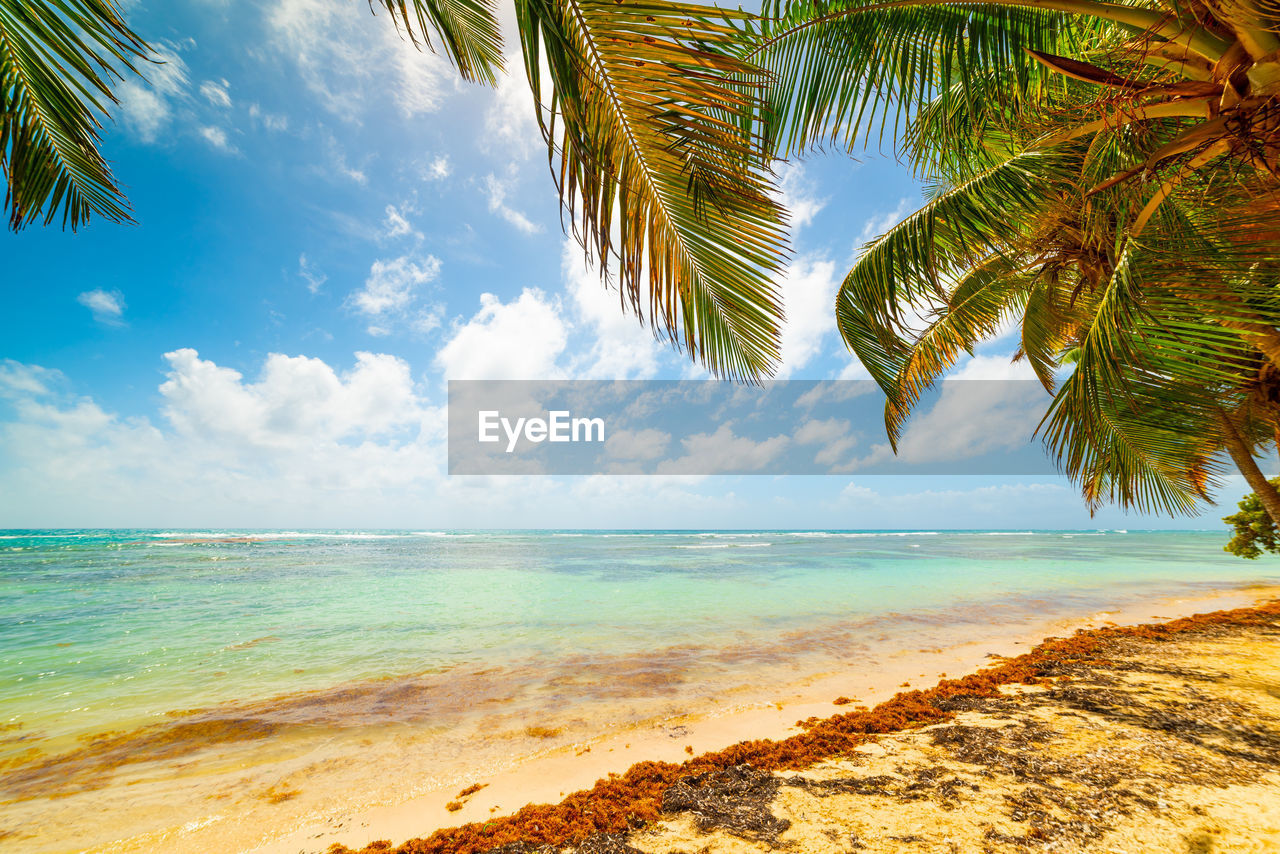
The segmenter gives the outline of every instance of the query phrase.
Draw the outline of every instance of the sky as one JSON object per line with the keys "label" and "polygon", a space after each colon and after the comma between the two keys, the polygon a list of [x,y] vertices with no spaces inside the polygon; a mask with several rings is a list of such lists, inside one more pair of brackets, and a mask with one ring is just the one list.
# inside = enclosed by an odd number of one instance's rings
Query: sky
{"label": "sky", "polygon": [[[1236,477],[1198,519],[1149,518],[1105,507],[1092,517],[1074,487],[1057,476],[447,476],[445,392],[449,379],[699,379],[707,374],[622,312],[617,298],[566,232],[513,34],[511,8],[502,5],[510,74],[494,89],[462,82],[445,59],[414,48],[362,0],[132,0],[127,17],[164,61],[122,84],[102,145],[137,214],[133,227],[95,221],[76,234],[39,226],[0,235],[0,288],[8,307],[0,316],[0,527],[621,528],[1214,528],[1245,488]],[[818,380],[867,377],[835,331],[833,296],[860,247],[921,204],[920,184],[892,156],[869,150],[854,157],[834,152],[778,166],[780,193],[793,213],[792,253],[782,286],[787,316],[779,378]],[[1029,377],[1008,337],[988,343],[957,369],[969,378]]]}

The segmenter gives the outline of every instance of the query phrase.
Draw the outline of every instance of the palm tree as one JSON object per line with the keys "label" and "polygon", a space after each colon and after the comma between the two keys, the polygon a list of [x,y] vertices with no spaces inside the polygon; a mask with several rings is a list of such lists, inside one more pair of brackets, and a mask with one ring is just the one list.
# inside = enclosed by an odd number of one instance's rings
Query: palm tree
{"label": "palm tree", "polygon": [[[617,274],[624,305],[720,377],[755,381],[772,374],[779,354],[782,307],[776,280],[786,253],[785,215],[775,198],[763,142],[739,115],[754,115],[764,78],[757,67],[731,54],[744,13],[670,0],[518,0],[516,10],[526,74],[534,93],[551,92],[538,117],[563,205],[588,256],[600,259],[604,275]],[[144,66],[150,49],[125,22],[114,0],[0,0],[0,158],[7,180],[6,210],[14,231],[39,220],[76,229],[94,215],[116,222],[131,222],[131,211],[98,147],[102,117],[110,110],[112,83]],[[502,70],[503,47],[491,0],[376,0],[414,44],[443,50],[464,78],[492,84]]]}
{"label": "palm tree", "polygon": [[[1272,376],[1280,366],[1280,280],[1274,99],[1280,88],[1275,19],[1252,8],[1047,2],[956,4],[918,1],[856,2],[791,4],[757,32],[747,56],[775,73],[769,137],[778,154],[792,154],[830,140],[850,147],[894,121],[895,142],[937,188],[926,206],[871,245],[845,280],[836,305],[842,335],[887,394],[886,425],[893,440],[918,396],[964,353],[1010,318],[1021,319],[1022,353],[1054,397],[1042,426],[1051,449],[1093,505],[1107,499],[1142,508],[1188,513],[1216,482],[1218,454],[1226,449],[1279,520],[1280,496],[1259,472],[1251,451],[1277,434]],[[1070,375],[1057,387],[1059,369],[1070,362]]]}

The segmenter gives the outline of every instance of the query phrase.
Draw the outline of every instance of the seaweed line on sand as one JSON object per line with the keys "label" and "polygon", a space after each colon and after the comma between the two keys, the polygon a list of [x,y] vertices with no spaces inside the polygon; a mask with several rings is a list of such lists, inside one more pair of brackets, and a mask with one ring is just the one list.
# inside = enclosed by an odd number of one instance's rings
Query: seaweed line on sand
{"label": "seaweed line on sand", "polygon": [[[567,854],[620,854],[636,850],[625,844],[625,834],[656,821],[664,810],[682,809],[701,781],[711,779],[763,793],[778,784],[764,780],[761,772],[803,769],[825,759],[844,755],[882,735],[913,730],[950,721],[973,702],[1001,697],[1001,685],[1052,685],[1088,668],[1113,666],[1105,655],[1114,642],[1129,640],[1158,642],[1216,628],[1271,626],[1280,615],[1280,600],[1260,606],[1195,615],[1166,623],[1081,630],[1069,638],[1049,638],[1027,653],[971,675],[944,680],[931,689],[904,691],[873,708],[803,722],[806,731],[777,742],[769,739],[746,741],[678,763],[645,761],[598,781],[593,788],[572,793],[557,804],[531,804],[508,816],[441,830],[396,846],[386,840],[369,843],[358,854],[528,854],[563,851]],[[334,844],[328,854],[357,854],[346,845]],[[763,825],[755,831],[767,837],[783,828]],[[748,764],[751,771],[738,770]]]}

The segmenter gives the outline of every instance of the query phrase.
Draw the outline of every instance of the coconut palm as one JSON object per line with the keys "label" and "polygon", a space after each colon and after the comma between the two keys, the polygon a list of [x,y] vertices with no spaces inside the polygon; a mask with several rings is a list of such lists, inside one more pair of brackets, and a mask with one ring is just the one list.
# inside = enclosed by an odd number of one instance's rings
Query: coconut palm
{"label": "coconut palm", "polygon": [[[1011,320],[1021,320],[1022,353],[1054,396],[1042,427],[1048,445],[1093,504],[1109,498],[1138,508],[1189,512],[1215,483],[1225,448],[1279,519],[1280,497],[1257,469],[1251,451],[1275,435],[1276,413],[1270,389],[1280,358],[1276,210],[1278,48],[1276,9],[1239,4],[1038,2],[949,3],[925,0],[776,3],[744,55],[773,73],[767,133],[774,150],[785,157],[825,143],[851,147],[884,132],[936,187],[925,207],[870,246],[842,285],[836,309],[843,336],[887,394],[886,423],[892,440],[918,396],[964,352]],[[1067,362],[1071,371],[1058,388],[1057,375]]]}
{"label": "coconut palm", "polygon": [[[738,115],[754,115],[763,79],[759,68],[729,54],[746,14],[668,0],[517,0],[516,10],[526,74],[535,93],[550,93],[537,116],[549,149],[552,171],[574,233],[607,275],[617,275],[622,303],[719,376],[755,381],[771,373],[778,357],[782,305],[775,281],[785,254],[785,216],[775,200],[762,142]],[[102,117],[110,111],[112,83],[145,67],[149,47],[127,26],[114,0],[0,0],[0,161],[8,182],[6,209],[14,231],[38,220],[76,229],[94,215],[116,222],[131,221],[130,209],[98,147]],[[491,0],[377,0],[404,35],[423,47],[441,50],[467,79],[493,84],[502,70],[503,45]]]}

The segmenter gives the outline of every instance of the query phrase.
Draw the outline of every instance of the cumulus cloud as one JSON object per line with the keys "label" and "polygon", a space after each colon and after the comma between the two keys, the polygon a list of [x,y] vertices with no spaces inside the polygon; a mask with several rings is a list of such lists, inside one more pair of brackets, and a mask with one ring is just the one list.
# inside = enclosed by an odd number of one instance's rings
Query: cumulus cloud
{"label": "cumulus cloud", "polygon": [[96,321],[109,325],[120,325],[125,307],[125,302],[123,296],[117,289],[109,292],[102,289],[95,289],[78,294],[77,302],[89,309]]}
{"label": "cumulus cloud", "polygon": [[778,379],[790,378],[794,373],[810,364],[823,350],[835,335],[836,327],[834,313],[835,298],[840,284],[832,260],[812,255],[800,255],[788,266],[781,284],[786,315],[781,342],[782,359],[777,375]]}
{"label": "cumulus cloud", "polygon": [[[804,479],[803,502],[788,496],[774,479],[691,477],[687,476],[550,478],[444,477],[446,419],[404,361],[388,354],[361,353],[343,367],[310,357],[273,354],[242,372],[185,348],[166,353],[158,416],[119,415],[93,399],[67,394],[68,380],[56,370],[0,360],[0,517],[21,527],[143,527],[156,526],[440,528],[526,525],[550,527],[901,527],[905,520],[918,527],[1123,527],[1124,515],[1111,508],[1092,521],[1076,490],[1057,477],[1031,483],[973,485],[971,478],[933,478],[925,491],[901,479],[867,478],[845,485],[832,478]],[[1235,477],[1223,494],[1232,495],[1247,488]],[[1201,519],[1210,525],[1220,510]]]}
{"label": "cumulus cloud", "polygon": [[638,430],[630,430],[624,429],[614,431],[606,438],[604,452],[607,459],[629,461],[646,461],[658,459],[665,454],[671,439],[671,434],[654,428],[646,428]]}
{"label": "cumulus cloud", "polygon": [[659,463],[657,470],[660,474],[677,474],[690,471],[709,473],[726,472],[750,472],[765,468],[787,449],[791,442],[790,437],[780,435],[757,441],[747,437],[735,435],[730,422],[719,426],[714,433],[700,433],[687,436],[681,440],[684,452],[684,457]]}
{"label": "cumulus cloud", "polygon": [[469,320],[456,322],[447,341],[437,354],[435,364],[445,379],[555,379],[564,376],[557,363],[567,344],[567,328],[562,319],[558,302],[550,300],[540,289],[525,288],[517,299],[505,303],[493,294],[482,294],[480,309]]}
{"label": "cumulus cloud", "polygon": [[270,354],[254,379],[201,357],[192,349],[179,349],[166,354],[167,374],[160,387],[161,419],[120,417],[91,399],[67,397],[52,390],[47,371],[31,366],[0,365],[0,389],[10,390],[14,415],[0,424],[0,441],[7,465],[0,465],[0,510],[6,518],[79,524],[209,524],[214,517],[259,527],[264,521],[320,524],[323,512],[331,525],[346,515],[376,526],[377,515],[440,487],[444,415],[416,391],[407,363],[389,354],[357,353],[353,367],[340,372],[319,359]]}
{"label": "cumulus cloud", "polygon": [[574,360],[571,371],[574,377],[588,379],[645,379],[657,374],[662,348],[651,332],[632,315],[624,313],[617,289],[606,285],[602,280],[597,266],[585,263],[582,250],[572,239],[565,239],[562,248],[562,276],[580,327],[591,335],[591,343],[579,358]]}
{"label": "cumulus cloud", "polygon": [[233,437],[246,447],[275,449],[301,442],[329,444],[355,436],[363,438],[382,436],[421,421],[424,412],[414,391],[409,365],[393,355],[357,352],[355,366],[342,376],[321,359],[270,353],[256,382],[247,382],[239,372],[200,358],[196,350],[185,348],[164,354],[171,368],[159,390],[165,402],[163,412],[178,434],[207,438]]}
{"label": "cumulus cloud", "polygon": [[820,466],[835,468],[847,462],[849,454],[858,442],[850,423],[846,420],[834,418],[827,419],[808,419],[793,434],[794,441],[803,445],[815,445],[820,447],[814,457],[814,462]]}
{"label": "cumulus cloud", "polygon": [[[1019,450],[1032,442],[1036,429],[1050,400],[1025,363],[1011,364],[1009,357],[976,357],[946,378],[936,403],[910,418],[899,441],[896,458],[906,463],[950,462],[968,459],[992,452]],[[873,446],[869,456],[857,464],[868,465],[892,459],[895,455],[887,443]]]}

